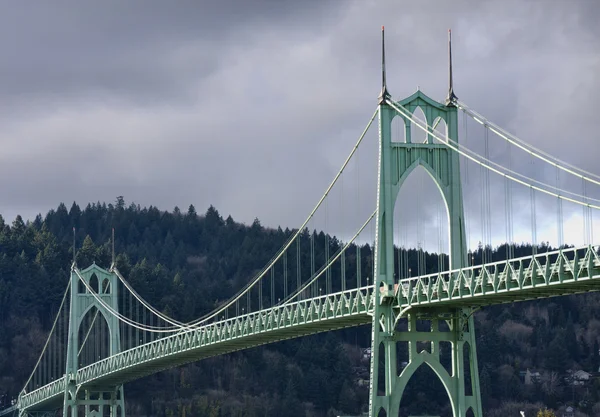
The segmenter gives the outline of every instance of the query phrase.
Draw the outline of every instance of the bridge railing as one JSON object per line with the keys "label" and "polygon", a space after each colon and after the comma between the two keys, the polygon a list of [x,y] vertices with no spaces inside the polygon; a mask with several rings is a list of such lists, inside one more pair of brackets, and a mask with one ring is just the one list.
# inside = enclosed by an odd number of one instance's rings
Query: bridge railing
{"label": "bridge railing", "polygon": [[541,287],[548,287],[596,278],[600,278],[600,259],[597,246],[564,249],[513,259],[420,276],[400,280],[396,290],[398,302],[401,306],[419,305],[451,302],[466,298],[481,298],[484,303],[499,303],[500,299],[484,302],[483,298],[492,294],[529,290]]}
{"label": "bridge railing", "polygon": [[21,410],[25,410],[37,404],[58,396],[63,395],[66,388],[66,376],[64,376],[50,383],[31,392],[23,394],[19,397],[18,408]]}
{"label": "bridge railing", "polygon": [[[363,287],[292,302],[237,317],[225,319],[172,335],[120,353],[78,370],[77,377],[77,385],[86,384],[103,377],[119,372],[125,372],[129,369],[147,366],[152,367],[152,361],[166,356],[186,353],[187,356],[190,351],[211,346],[218,348],[217,344],[246,337],[272,332],[276,335],[276,331],[296,326],[313,325],[329,320],[346,319],[352,316],[363,317],[373,310],[372,286]],[[231,351],[231,347],[223,347],[223,354]],[[266,338],[260,344],[274,341]],[[274,340],[289,338],[289,335]],[[314,333],[323,330],[315,329]],[[249,346],[255,346],[255,342]],[[203,356],[199,352],[198,357]]]}

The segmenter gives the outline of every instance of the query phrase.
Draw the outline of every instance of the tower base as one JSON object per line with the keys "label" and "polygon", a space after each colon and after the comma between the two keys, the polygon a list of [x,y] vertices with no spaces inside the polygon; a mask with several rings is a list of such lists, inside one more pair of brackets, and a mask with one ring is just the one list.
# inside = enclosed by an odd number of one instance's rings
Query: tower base
{"label": "tower base", "polygon": [[398,308],[391,305],[380,305],[378,317],[374,316],[371,357],[370,417],[398,416],[402,398],[410,379],[421,366],[429,366],[440,380],[448,396],[453,417],[482,417],[474,327],[473,310],[469,308],[411,310],[401,318]]}
{"label": "tower base", "polygon": [[77,392],[74,385],[68,388],[65,398],[63,410],[63,417],[125,417],[124,398],[123,387],[121,386],[110,389],[104,387],[93,388],[81,390]]}

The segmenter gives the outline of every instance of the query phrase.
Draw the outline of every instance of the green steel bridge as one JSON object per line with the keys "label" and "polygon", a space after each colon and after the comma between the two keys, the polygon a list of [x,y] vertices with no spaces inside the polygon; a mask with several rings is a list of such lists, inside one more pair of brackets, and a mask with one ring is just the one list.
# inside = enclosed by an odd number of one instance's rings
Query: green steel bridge
{"label": "green steel bridge", "polygon": [[[600,290],[600,249],[590,241],[585,246],[542,253],[533,252],[530,256],[495,262],[485,259],[479,266],[470,262],[466,236],[461,174],[461,158],[476,164],[485,172],[501,176],[506,183],[527,188],[533,199],[536,193],[581,206],[587,214],[600,208],[594,200],[524,177],[459,144],[458,112],[482,125],[486,135],[490,133],[579,180],[599,185],[598,177],[545,154],[490,122],[458,100],[453,91],[451,63],[449,94],[444,103],[435,101],[419,91],[402,100],[393,100],[386,87],[385,52],[383,41],[382,88],[377,108],[346,161],[305,222],[291,236],[270,262],[230,299],[211,312],[189,323],[178,322],[147,303],[129,284],[114,264],[106,270],[95,264],[82,270],[73,262],[69,284],[40,359],[13,406],[0,412],[0,416],[38,414],[62,410],[63,416],[125,416],[123,384],[183,364],[283,340],[354,326],[372,324],[369,416],[398,416],[402,395],[412,375],[422,364],[431,367],[446,389],[454,417],[482,416],[473,312],[483,306]],[[437,273],[413,275],[402,260],[404,255],[394,244],[394,210],[402,184],[418,166],[425,169],[439,188],[447,212],[449,249],[445,259],[442,254]],[[353,159],[374,119],[378,118],[378,159],[377,196],[372,214],[359,224],[346,242],[332,242],[327,234],[323,257],[314,256],[317,235],[306,231]],[[361,264],[361,245],[368,225],[374,225],[373,266],[367,277]],[[398,372],[397,343],[407,343],[410,361]],[[404,122],[405,134],[403,141],[392,141],[392,120]],[[452,361],[450,370],[440,362],[440,344],[450,345]],[[310,251],[311,271],[300,271],[301,246]],[[412,127],[425,131],[425,142],[414,142],[410,136]],[[417,331],[416,320],[429,320],[429,331]],[[424,121],[413,114],[418,107],[424,112]],[[446,131],[435,129],[442,122]]]}

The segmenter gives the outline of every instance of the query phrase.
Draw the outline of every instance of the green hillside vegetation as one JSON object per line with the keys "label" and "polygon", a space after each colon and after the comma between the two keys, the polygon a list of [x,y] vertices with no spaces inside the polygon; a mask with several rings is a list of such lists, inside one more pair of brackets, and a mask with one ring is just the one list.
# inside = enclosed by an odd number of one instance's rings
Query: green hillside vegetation
{"label": "green hillside vegetation", "polygon": [[[162,212],[155,207],[128,206],[120,196],[115,204],[91,203],[83,210],[74,202],[69,210],[64,204],[26,224],[19,215],[10,225],[0,215],[0,405],[6,406],[18,393],[35,365],[67,285],[72,257],[72,229],[76,227],[78,244],[77,263],[84,268],[93,262],[108,268],[111,260],[111,228],[116,229],[117,266],[134,288],[156,308],[182,321],[187,321],[201,316],[232,295],[266,264],[294,230],[264,228],[257,219],[250,225],[238,224],[229,216],[225,220],[213,206],[200,216],[192,205],[185,211]],[[312,416],[357,415],[368,406],[368,360],[361,349],[370,347],[370,326],[364,326],[269,345],[210,359],[168,371],[125,385],[127,415],[202,416]],[[600,381],[596,377],[600,362],[600,295],[586,294],[483,308],[476,313],[479,368],[485,416],[518,416],[521,409],[532,416],[545,407],[556,410],[571,404],[584,416],[600,415]],[[419,370],[411,382],[402,404],[402,414],[436,414],[441,406],[449,416],[448,400],[433,372],[426,367]],[[363,245],[361,255],[365,278],[372,267],[370,246]],[[428,272],[436,272],[437,254],[426,254]],[[532,253],[530,245],[515,247],[516,257]],[[411,250],[408,261],[413,272],[417,270],[417,254]],[[504,259],[506,247],[493,250],[493,260]],[[579,370],[591,373],[588,380],[578,380],[573,371]],[[310,254],[304,253],[300,260],[309,268]],[[341,244],[332,236],[330,254]],[[473,254],[476,264],[481,260],[481,248]],[[317,240],[324,245],[325,237],[321,232]],[[538,251],[551,249],[545,244]]]}

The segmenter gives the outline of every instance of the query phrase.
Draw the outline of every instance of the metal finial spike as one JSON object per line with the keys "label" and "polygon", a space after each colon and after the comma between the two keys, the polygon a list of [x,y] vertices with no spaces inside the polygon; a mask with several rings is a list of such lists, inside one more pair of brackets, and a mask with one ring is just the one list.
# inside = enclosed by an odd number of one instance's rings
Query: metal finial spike
{"label": "metal finial spike", "polygon": [[379,98],[379,104],[383,104],[384,103],[386,99],[390,97],[390,95],[387,90],[386,79],[385,55],[385,43],[384,30],[384,26],[382,26],[382,89]]}
{"label": "metal finial spike", "polygon": [[446,100],[446,105],[452,105],[457,98],[454,92],[453,87],[453,81],[452,62],[452,58],[451,35],[451,28],[448,31],[448,39],[449,73],[449,89],[448,96]]}

